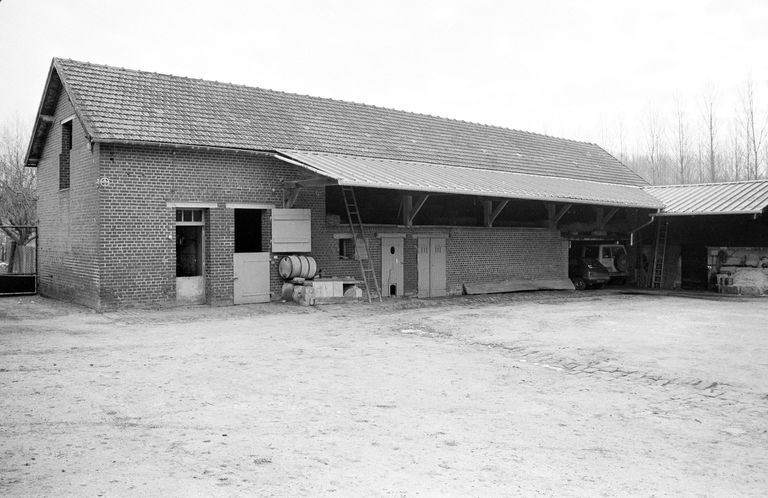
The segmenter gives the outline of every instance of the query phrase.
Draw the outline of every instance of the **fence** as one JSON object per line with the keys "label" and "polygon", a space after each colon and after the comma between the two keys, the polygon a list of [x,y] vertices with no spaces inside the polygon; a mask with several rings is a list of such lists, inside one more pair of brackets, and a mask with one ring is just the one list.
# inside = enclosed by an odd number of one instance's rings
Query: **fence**
{"label": "fence", "polygon": [[32,226],[13,226],[1,225],[0,230],[0,295],[34,294],[37,290],[37,228]]}

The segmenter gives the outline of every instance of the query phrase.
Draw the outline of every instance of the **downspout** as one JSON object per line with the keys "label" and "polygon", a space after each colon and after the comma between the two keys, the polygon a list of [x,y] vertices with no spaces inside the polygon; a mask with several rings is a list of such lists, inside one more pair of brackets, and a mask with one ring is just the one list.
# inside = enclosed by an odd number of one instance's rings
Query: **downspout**
{"label": "downspout", "polygon": [[634,246],[634,238],[635,234],[644,228],[650,225],[655,221],[656,217],[661,211],[659,208],[656,213],[650,215],[651,219],[647,222],[634,229],[630,233],[630,246]]}

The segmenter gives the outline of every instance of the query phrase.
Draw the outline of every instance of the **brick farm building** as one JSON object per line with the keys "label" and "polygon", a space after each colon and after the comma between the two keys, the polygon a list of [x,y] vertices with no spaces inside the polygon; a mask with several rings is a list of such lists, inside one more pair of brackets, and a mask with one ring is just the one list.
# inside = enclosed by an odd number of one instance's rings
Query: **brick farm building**
{"label": "brick farm building", "polygon": [[[574,239],[626,240],[663,205],[643,189],[646,182],[597,145],[536,134],[353,103],[54,58],[40,105],[25,163],[38,171],[39,217],[39,291],[44,295],[72,301],[100,310],[131,306],[163,306],[192,302],[222,305],[280,299],[282,282],[277,265],[282,255],[312,255],[323,277],[361,277],[360,259],[368,261],[384,296],[436,296],[460,294],[470,289],[568,288],[568,249]],[[361,244],[346,211],[348,194],[354,193],[368,244]]]}

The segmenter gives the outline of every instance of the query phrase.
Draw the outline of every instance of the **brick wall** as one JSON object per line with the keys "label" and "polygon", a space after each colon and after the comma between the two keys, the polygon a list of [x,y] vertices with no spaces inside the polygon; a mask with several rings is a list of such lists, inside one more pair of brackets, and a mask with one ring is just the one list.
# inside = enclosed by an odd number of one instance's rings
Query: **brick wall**
{"label": "brick wall", "polygon": [[[149,145],[94,144],[91,151],[80,122],[74,122],[70,190],[58,190],[58,155],[61,147],[60,120],[73,114],[72,107],[64,93],[39,166],[40,271],[41,293],[104,309],[131,306],[162,306],[175,304],[176,253],[175,238],[175,209],[167,203],[204,202],[216,205],[204,210],[206,287],[207,301],[212,304],[233,304],[234,211],[224,206],[228,202],[282,205],[282,181],[309,177],[309,172],[267,156],[218,150],[198,150]],[[414,296],[418,290],[416,233],[438,230],[447,232],[447,291],[458,295],[466,281],[567,277],[567,243],[556,233],[541,229],[424,227],[370,226],[370,254],[380,279],[382,241],[372,235],[387,232],[407,233],[404,243],[404,293]],[[302,188],[294,207],[312,209],[312,254],[326,275],[360,277],[359,262],[338,258],[338,242],[332,234],[350,232],[343,219],[337,226],[326,222],[324,188]],[[282,283],[276,267],[281,254],[274,254],[270,267],[270,286],[274,297],[279,299]],[[262,247],[270,251],[271,213],[265,210],[262,219]],[[108,185],[97,186],[98,178],[108,179]]]}
{"label": "brick wall", "polygon": [[42,295],[68,300],[93,307],[99,307],[98,238],[98,189],[96,182],[98,175],[98,147],[90,149],[83,127],[76,117],[72,124],[72,147],[70,153],[70,188],[59,190],[59,155],[62,149],[62,130],[61,121],[75,114],[66,92],[62,91],[54,115],[55,120],[50,129],[37,170],[39,234],[38,248],[39,274],[39,288]]}
{"label": "brick wall", "polygon": [[[418,290],[418,271],[417,267],[418,241],[413,235],[428,232],[445,232],[448,236],[446,240],[446,276],[448,294],[461,294],[463,282],[497,281],[511,279],[567,279],[568,241],[560,237],[558,232],[544,229],[528,228],[416,227],[411,228],[377,225],[365,226],[369,236],[370,255],[381,283],[381,240],[373,235],[390,232],[407,234],[404,243],[404,291],[406,295],[416,295]],[[324,273],[336,276],[350,275],[360,278],[359,262],[352,260],[338,260],[338,242],[332,238],[332,233],[350,233],[349,227],[342,222],[340,226],[323,226],[313,236],[313,253]]]}
{"label": "brick wall", "polygon": [[[106,308],[136,305],[166,305],[175,303],[175,208],[166,206],[170,202],[215,202],[217,207],[207,209],[205,214],[206,246],[206,281],[207,301],[212,304],[233,304],[234,210],[225,207],[226,202],[272,204],[279,208],[282,203],[282,182],[308,176],[299,168],[266,156],[217,150],[210,151],[165,147],[103,144],[101,150],[101,175],[110,179],[109,188],[101,188],[101,249],[104,255],[101,264],[101,305]],[[323,199],[316,199],[309,190],[301,194],[296,207],[313,207],[313,221],[322,220]],[[269,251],[271,236],[271,219],[266,210],[262,219],[262,244],[265,251]],[[278,295],[282,283],[277,272],[277,260],[272,259],[270,280],[272,291]]]}

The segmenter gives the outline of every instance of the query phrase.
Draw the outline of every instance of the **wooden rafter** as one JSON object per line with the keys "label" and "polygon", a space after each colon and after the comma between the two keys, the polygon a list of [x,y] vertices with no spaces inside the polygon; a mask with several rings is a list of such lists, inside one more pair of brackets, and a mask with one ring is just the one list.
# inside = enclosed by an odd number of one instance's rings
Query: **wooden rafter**
{"label": "wooden rafter", "polygon": [[548,215],[549,226],[554,229],[556,228],[558,223],[568,211],[572,206],[572,204],[565,204],[558,210],[556,204],[552,203],[545,203]]}
{"label": "wooden rafter", "polygon": [[508,204],[509,200],[503,200],[498,203],[494,209],[493,204],[493,200],[483,200],[484,210],[484,223],[486,227],[492,227],[494,222],[501,212]]}
{"label": "wooden rafter", "polygon": [[415,218],[429,197],[429,194],[420,195],[416,199],[415,203],[412,195],[409,194],[404,196],[401,203],[404,222],[405,226],[412,226]]}

